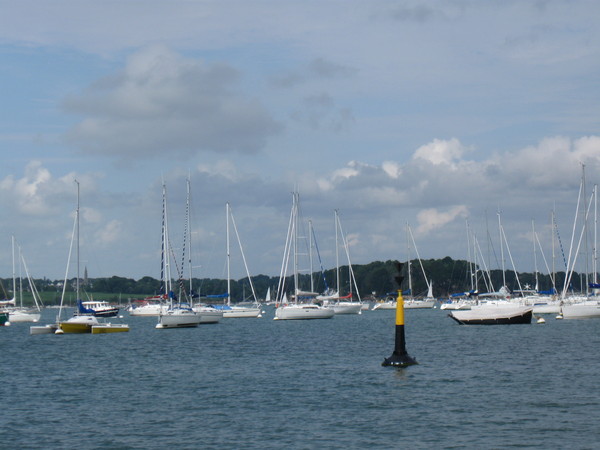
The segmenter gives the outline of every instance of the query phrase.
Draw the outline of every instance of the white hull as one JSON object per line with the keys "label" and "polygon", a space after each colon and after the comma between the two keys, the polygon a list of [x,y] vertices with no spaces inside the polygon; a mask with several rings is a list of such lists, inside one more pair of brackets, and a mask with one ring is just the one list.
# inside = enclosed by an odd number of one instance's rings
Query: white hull
{"label": "white hull", "polygon": [[198,314],[190,309],[171,309],[159,317],[159,322],[155,327],[159,329],[168,328],[175,328],[196,327],[199,325],[201,318],[200,314]]}
{"label": "white hull", "polygon": [[396,301],[386,301],[388,302],[383,302],[377,303],[373,306],[372,310],[395,310],[396,308]]}
{"label": "white hull", "polygon": [[461,301],[457,302],[453,301],[452,302],[446,303],[441,304],[440,309],[445,310],[470,310],[472,304],[468,302]]}
{"label": "white hull", "polygon": [[407,299],[409,300],[404,300],[404,309],[430,309],[434,307],[435,303],[435,299],[431,300],[421,300]]}
{"label": "white hull", "polygon": [[230,309],[223,310],[223,318],[256,318],[261,317],[261,307],[251,307],[235,306],[231,306]]}
{"label": "white hull", "polygon": [[549,303],[533,304],[533,314],[560,314],[561,308],[559,301],[554,303]]}
{"label": "white hull", "polygon": [[290,305],[278,307],[275,312],[275,320],[293,320],[316,319],[328,319],[333,317],[335,313],[333,309],[312,304],[306,305],[302,305]]}
{"label": "white hull", "polygon": [[211,307],[201,306],[195,306],[191,309],[200,316],[200,324],[210,324],[219,323],[223,316],[223,312]]}
{"label": "white hull", "polygon": [[362,303],[356,302],[341,302],[337,303],[333,303],[326,306],[333,309],[336,315],[347,314],[361,314],[362,308]]}
{"label": "white hull", "polygon": [[[586,302],[570,304],[564,304],[561,309],[562,309],[562,315],[564,319],[577,319],[600,318],[600,303],[597,301],[590,302]],[[12,322],[12,315],[11,320]]]}
{"label": "white hull", "polygon": [[55,334],[56,330],[58,329],[58,325],[56,324],[47,324],[49,325],[41,326],[31,326],[30,329],[30,335],[49,334]]}
{"label": "white hull", "polygon": [[137,306],[129,309],[129,316],[159,316],[166,313],[168,309],[168,305],[152,304],[145,305]]}
{"label": "white hull", "polygon": [[33,322],[35,323],[39,321],[41,317],[41,313],[36,311],[35,312],[31,311],[17,309],[13,310],[9,310],[10,318],[10,323],[29,322]]}

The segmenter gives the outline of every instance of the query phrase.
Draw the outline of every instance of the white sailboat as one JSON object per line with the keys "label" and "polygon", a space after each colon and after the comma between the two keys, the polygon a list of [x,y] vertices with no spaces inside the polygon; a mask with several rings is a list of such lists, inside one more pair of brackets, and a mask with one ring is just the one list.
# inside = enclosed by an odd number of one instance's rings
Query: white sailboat
{"label": "white sailboat", "polygon": [[73,317],[65,320],[61,319],[62,311],[64,303],[66,288],[68,281],[68,276],[73,244],[76,240],[76,259],[77,263],[76,280],[76,298],[80,304],[80,276],[79,269],[80,263],[79,234],[80,202],[79,204],[80,193],[79,183],[76,179],[77,189],[77,205],[73,230],[69,252],[60,306],[58,312],[56,323],[43,326],[34,326],[30,327],[30,334],[34,335],[39,334],[47,334],[51,333],[60,334],[66,333],[71,334],[82,334],[87,333],[94,334],[105,333],[126,332],[130,330],[128,324],[103,322],[99,321],[97,317],[92,314],[85,314],[79,308],[75,313]]}
{"label": "white sailboat", "polygon": [[[408,224],[406,224],[407,230],[407,252],[408,256],[407,259],[408,263],[407,265],[409,289],[408,296],[404,296],[404,309],[430,309],[435,306],[436,300],[433,295],[432,281],[428,280],[427,276],[425,271],[415,243],[411,228]],[[418,261],[420,265],[425,282],[428,286],[428,290],[426,298],[418,298],[413,296],[412,279],[410,246],[411,239],[416,252]]]}
{"label": "white sailboat", "polygon": [[[587,225],[590,211],[593,203],[594,204],[595,226],[597,219],[597,186],[595,186],[587,207],[583,204],[583,212],[580,214],[580,202],[582,198],[585,202],[585,167],[582,163],[582,176],[571,240],[568,259],[567,276],[564,281],[563,289],[561,295],[561,316],[565,319],[583,319],[600,318],[600,304],[595,290],[592,295],[589,291],[591,285],[594,290],[598,285],[597,280],[596,254],[596,230],[594,236],[593,274],[594,278],[593,282],[588,282],[586,274],[586,290],[585,295],[573,296],[568,296],[567,293],[571,280],[584,237],[587,235]],[[574,245],[578,219],[579,214],[583,215],[583,221],[576,249]],[[587,247],[587,241],[587,237],[583,246]],[[585,274],[589,273],[586,269]],[[585,252],[587,256],[587,248]]]}
{"label": "white sailboat", "polygon": [[[10,322],[14,323],[23,322],[31,322],[35,323],[39,321],[41,316],[41,299],[34,283],[30,275],[24,258],[19,247],[19,257],[20,263],[19,268],[24,267],[31,292],[33,297],[34,305],[30,307],[23,306],[23,295],[22,276],[19,274],[18,282],[19,286],[17,290],[17,281],[15,269],[15,239],[12,235],[12,249],[13,271],[13,298],[4,310],[10,314]],[[20,303],[16,305],[16,293],[18,289]]]}
{"label": "white sailboat", "polygon": [[[229,203],[226,203],[226,254],[227,276],[227,291],[225,304],[221,305],[214,305],[214,307],[222,312],[224,318],[258,318],[262,317],[261,312],[261,306],[258,302],[243,250],[240,238],[232,211]],[[250,286],[252,294],[253,300],[251,304],[244,305],[231,303],[231,263],[230,240],[230,221],[233,226],[234,231],[236,235],[242,259]]]}
{"label": "white sailboat", "polygon": [[[199,303],[195,303],[195,299],[200,297],[196,293],[193,286],[193,270],[192,257],[193,253],[192,238],[191,204],[191,182],[188,176],[187,183],[186,218],[187,223],[186,226],[189,247],[188,268],[189,272],[189,294],[184,292],[183,293],[184,295],[188,295],[188,300],[193,311],[198,314],[200,319],[199,324],[216,324],[220,322],[223,317],[223,313],[212,306]],[[183,253],[185,258],[185,241]],[[181,271],[183,273],[183,257]]]}
{"label": "white sailboat", "polygon": [[[350,259],[349,250],[345,235],[342,229],[338,210],[334,211],[336,259],[336,292],[326,297],[320,296],[316,298],[323,301],[324,306],[332,307],[335,314],[362,314],[363,304],[361,301],[352,266]],[[340,296],[340,285],[339,246],[339,235],[341,235],[341,239],[347,259],[349,274],[348,273],[349,293],[344,296]],[[353,287],[359,300],[354,302],[353,298]]]}
{"label": "white sailboat", "polygon": [[[299,286],[298,262],[299,250],[298,246],[299,204],[299,193],[293,192],[293,203],[291,212],[279,281],[276,298],[278,306],[275,311],[275,320],[292,320],[325,319],[332,318],[335,313],[333,309],[315,304],[317,293],[311,292],[302,292]],[[293,254],[293,275],[294,287],[293,302],[288,304],[287,299],[285,281],[290,259]]]}
{"label": "white sailboat", "polygon": [[196,327],[200,324],[200,315],[192,309],[190,305],[178,301],[172,288],[170,256],[171,252],[168,229],[168,220],[166,196],[166,186],[163,182],[162,190],[163,194],[163,203],[161,255],[161,269],[163,288],[163,295],[169,299],[169,307],[165,312],[161,312],[158,317],[157,329]]}

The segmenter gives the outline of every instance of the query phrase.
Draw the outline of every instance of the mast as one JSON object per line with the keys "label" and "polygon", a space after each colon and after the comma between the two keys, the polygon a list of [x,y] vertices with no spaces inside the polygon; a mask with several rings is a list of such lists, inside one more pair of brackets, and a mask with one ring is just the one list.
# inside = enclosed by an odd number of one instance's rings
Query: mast
{"label": "mast", "polygon": [[230,306],[231,291],[230,268],[230,248],[229,225],[229,204],[227,201],[226,206],[226,256],[227,278],[227,305]]}
{"label": "mast", "polygon": [[597,225],[598,220],[597,207],[597,184],[595,184],[593,192],[594,198],[594,233],[593,256],[593,263],[592,267],[593,273],[593,283],[597,285]]}
{"label": "mast", "polygon": [[533,254],[534,260],[535,282],[535,287],[536,293],[539,289],[538,270],[537,265],[536,246],[536,242],[535,223],[533,219],[532,220],[532,228]]}
{"label": "mast", "polygon": [[[16,282],[15,261],[15,239],[14,235],[11,236],[12,250],[12,272],[13,284],[12,282],[13,290],[13,301],[14,299],[16,305]],[[22,307],[22,294],[21,292],[20,297],[21,302],[20,306]]]}
{"label": "mast", "polygon": [[[589,294],[589,244],[587,228],[588,222],[587,217],[588,217],[587,213],[585,209],[585,202],[583,202],[584,211],[584,215],[585,219],[583,224],[584,236],[585,240],[584,245],[585,251],[584,255],[585,265],[584,264],[585,272],[585,287],[586,296],[590,295]],[[584,201],[587,198],[586,191],[585,164],[582,163],[582,173],[583,193],[583,197]]]}
{"label": "mast", "polygon": [[298,246],[297,242],[298,238],[298,211],[299,193],[295,191],[294,195],[293,214],[293,243],[294,257],[293,261],[294,269],[294,291],[295,303],[298,303],[299,282],[298,273]]}
{"label": "mast", "polygon": [[334,211],[335,239],[336,261],[336,287],[338,300],[341,294],[340,287],[339,264],[339,243],[338,232],[339,222],[338,211],[336,208]]}
{"label": "mast", "polygon": [[310,271],[309,269],[310,277],[310,292],[314,292],[313,267],[313,255],[312,251],[313,247],[313,233],[314,235],[312,221],[311,219],[308,220],[309,232],[309,261]]}
{"label": "mast", "polygon": [[192,265],[192,239],[191,222],[189,218],[191,216],[190,212],[191,196],[191,189],[190,185],[191,183],[189,175],[187,181],[187,204],[186,213],[187,215],[186,219],[188,222],[188,231],[189,253],[188,259],[189,281],[189,295],[190,305],[194,306],[193,305],[193,279],[192,275],[193,270]]}
{"label": "mast", "polygon": [[499,233],[500,237],[500,244],[502,272],[503,287],[507,288],[506,283],[505,266],[504,251],[503,246],[504,248],[503,242],[502,229],[500,213],[501,214],[499,208],[497,214],[498,216]]}
{"label": "mast", "polygon": [[77,195],[76,218],[76,250],[77,268],[76,291],[76,300],[80,300],[80,237],[80,184],[75,178],[75,182],[77,185]]}
{"label": "mast", "polygon": [[406,225],[406,229],[407,249],[407,261],[408,277],[409,295],[413,298],[412,287],[411,263],[410,247],[409,230],[409,226],[407,221]]}

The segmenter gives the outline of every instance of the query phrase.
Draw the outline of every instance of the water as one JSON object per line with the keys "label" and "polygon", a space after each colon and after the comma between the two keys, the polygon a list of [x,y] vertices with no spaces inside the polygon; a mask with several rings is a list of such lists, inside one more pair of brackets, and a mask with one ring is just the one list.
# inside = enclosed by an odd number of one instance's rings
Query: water
{"label": "water", "polygon": [[[328,320],[302,321],[272,321],[273,309],[269,309],[261,319],[225,319],[219,324],[190,329],[155,330],[155,318],[127,317],[131,332],[105,335],[28,335],[29,323],[0,328],[2,419],[0,423],[0,448],[156,449],[161,448],[251,449],[364,448],[597,448],[600,444],[598,378],[600,371],[600,320],[558,321],[549,316],[545,325],[479,326],[458,326],[440,310],[406,310],[407,351],[421,363],[404,369],[382,367],[380,363],[394,351],[394,311],[368,311],[359,316],[338,316]],[[46,310],[41,323],[49,323],[57,310]]]}

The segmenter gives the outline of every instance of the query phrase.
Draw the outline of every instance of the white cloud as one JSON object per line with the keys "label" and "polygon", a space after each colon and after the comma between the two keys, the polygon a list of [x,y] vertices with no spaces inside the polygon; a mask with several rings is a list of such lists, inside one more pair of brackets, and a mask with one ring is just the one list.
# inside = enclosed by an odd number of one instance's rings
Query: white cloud
{"label": "white cloud", "polygon": [[436,165],[440,165],[443,164],[452,166],[462,157],[466,150],[456,138],[449,140],[445,140],[435,139],[430,143],[422,146],[416,150],[413,156],[413,159],[422,159]]}
{"label": "white cloud", "polygon": [[119,220],[113,219],[107,223],[100,229],[97,231],[96,236],[97,240],[103,245],[116,243],[120,239],[122,232],[123,224]]}
{"label": "white cloud", "polygon": [[64,103],[67,111],[83,116],[82,120],[67,133],[66,140],[84,153],[108,155],[122,159],[173,157],[186,158],[199,152],[236,153],[255,153],[261,151],[269,138],[280,131],[281,126],[273,120],[259,101],[235,91],[239,73],[227,64],[208,64],[201,61],[185,58],[162,45],[148,46],[132,55],[121,72],[99,80],[79,95],[68,98]]}
{"label": "white cloud", "polygon": [[431,232],[444,226],[458,218],[466,218],[468,214],[468,209],[464,204],[450,208],[449,210],[442,212],[432,208],[420,211],[417,215],[418,226],[415,231],[420,234],[426,234]]}

